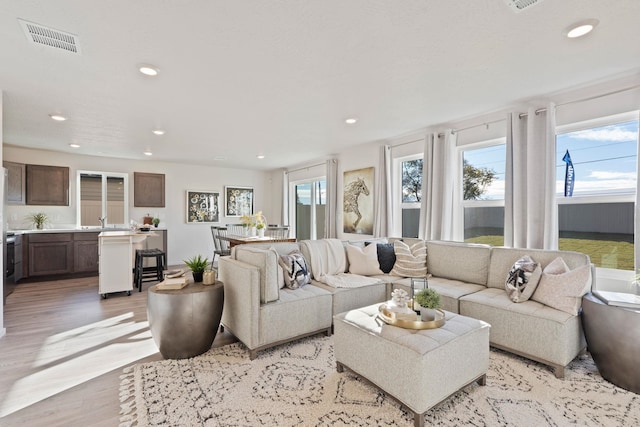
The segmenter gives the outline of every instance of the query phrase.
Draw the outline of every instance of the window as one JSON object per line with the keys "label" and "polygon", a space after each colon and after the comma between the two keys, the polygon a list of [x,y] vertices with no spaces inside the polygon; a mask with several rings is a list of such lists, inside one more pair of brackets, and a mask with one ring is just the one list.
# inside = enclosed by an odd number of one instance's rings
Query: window
{"label": "window", "polygon": [[506,146],[504,138],[473,144],[473,148],[461,149],[462,188],[464,216],[464,242],[483,243],[498,246],[504,245],[504,202],[506,155]]}
{"label": "window", "polygon": [[324,237],[325,233],[326,184],[325,179],[318,179],[309,181],[292,183],[292,193],[295,199],[294,203],[290,204],[295,207],[293,218],[295,226],[295,235],[298,240],[313,239],[319,239]]}
{"label": "window", "polygon": [[[556,137],[556,192],[558,205],[559,249],[578,251],[588,254],[595,265],[599,267],[623,270],[634,270],[634,219],[637,170],[638,116],[637,112],[567,126],[559,127]],[[571,180],[574,188],[571,193]]]}
{"label": "window", "polygon": [[420,154],[409,157],[398,159],[397,164],[401,176],[399,180],[401,187],[399,192],[401,199],[402,237],[418,237],[419,229],[419,220],[422,191],[423,155]]}
{"label": "window", "polygon": [[78,199],[77,208],[78,225],[82,227],[102,226],[100,219],[104,217],[104,225],[126,226],[128,215],[128,175],[121,173],[78,171],[77,176]]}

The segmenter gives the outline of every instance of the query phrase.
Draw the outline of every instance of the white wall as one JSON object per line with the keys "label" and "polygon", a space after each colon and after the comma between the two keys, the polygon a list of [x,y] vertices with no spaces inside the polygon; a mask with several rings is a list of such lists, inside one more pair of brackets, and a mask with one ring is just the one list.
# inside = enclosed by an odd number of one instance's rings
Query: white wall
{"label": "white wall", "polygon": [[[142,224],[142,217],[148,213],[161,219],[160,227],[168,229],[168,264],[173,265],[181,264],[184,259],[200,254],[211,258],[213,251],[213,244],[210,229],[211,224],[187,224],[185,218],[186,190],[207,190],[220,192],[220,207],[223,212],[224,202],[223,194],[225,185],[254,187],[254,211],[263,210],[268,219],[272,214],[272,200],[279,199],[280,193],[274,195],[269,174],[265,172],[237,169],[171,163],[148,160],[133,160],[75,155],[50,151],[26,149],[12,146],[3,145],[4,160],[22,163],[61,166],[68,166],[70,170],[70,206],[7,206],[7,218],[11,228],[30,228],[28,222],[23,219],[29,213],[43,211],[51,217],[52,227],[65,226],[76,227],[76,171],[84,170],[129,173],[129,218]],[[133,208],[133,172],[165,173],[165,208]],[[220,224],[239,222],[237,217],[226,217],[222,214]]]}
{"label": "white wall", "polygon": [[[3,133],[3,92],[0,88],[0,141],[2,141]],[[0,304],[0,337],[4,336],[6,332],[6,328],[4,328],[3,304]],[[4,225],[5,218],[2,217],[2,213],[4,208],[4,194],[0,199],[0,225]],[[0,244],[0,260],[4,259],[4,235],[2,235],[2,244]],[[2,291],[2,295],[4,295],[4,272],[0,276],[0,291]],[[2,151],[0,154],[0,162],[2,161],[3,157]],[[4,182],[0,178],[0,184],[4,187]],[[4,263],[2,263],[3,267],[4,270]]]}

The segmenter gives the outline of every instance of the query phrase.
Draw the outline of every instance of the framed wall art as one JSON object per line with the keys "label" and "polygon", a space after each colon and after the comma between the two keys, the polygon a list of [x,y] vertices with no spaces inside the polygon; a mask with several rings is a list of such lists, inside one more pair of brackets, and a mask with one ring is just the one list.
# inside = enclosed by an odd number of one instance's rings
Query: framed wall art
{"label": "framed wall art", "polygon": [[345,171],[343,178],[343,230],[345,233],[366,234],[373,235],[374,211],[374,167],[370,167],[356,170]]}
{"label": "framed wall art", "polygon": [[254,197],[253,188],[247,187],[225,186],[225,216],[230,217],[239,217],[245,215],[252,215],[253,211]]}
{"label": "framed wall art", "polygon": [[220,215],[219,200],[220,196],[218,192],[204,191],[196,191],[186,190],[186,223],[215,223],[220,221]]}

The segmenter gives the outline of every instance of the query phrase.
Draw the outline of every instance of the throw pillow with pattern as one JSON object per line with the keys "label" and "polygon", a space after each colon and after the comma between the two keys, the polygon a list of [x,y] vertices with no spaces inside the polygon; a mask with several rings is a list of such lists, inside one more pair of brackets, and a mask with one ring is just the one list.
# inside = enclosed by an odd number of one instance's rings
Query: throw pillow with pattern
{"label": "throw pillow with pattern", "polygon": [[425,277],[427,274],[427,252],[426,243],[423,241],[419,241],[410,246],[400,240],[394,242],[394,249],[396,260],[393,268],[390,273],[392,275],[404,277]]}
{"label": "throw pillow with pattern", "polygon": [[523,302],[528,300],[533,294],[539,282],[542,272],[540,264],[536,262],[528,255],[525,255],[515,262],[508,274],[505,283],[505,289],[510,299],[514,302]]}
{"label": "throw pillow with pattern", "polygon": [[287,288],[296,289],[305,285],[311,283],[311,278],[307,264],[302,254],[298,250],[285,255],[280,255],[279,260],[279,264],[283,269],[285,285]]}

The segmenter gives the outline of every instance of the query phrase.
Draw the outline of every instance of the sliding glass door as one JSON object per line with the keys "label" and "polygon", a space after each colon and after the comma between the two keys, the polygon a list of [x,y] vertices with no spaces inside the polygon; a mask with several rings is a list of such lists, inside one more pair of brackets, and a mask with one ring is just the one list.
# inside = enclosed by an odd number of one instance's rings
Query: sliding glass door
{"label": "sliding glass door", "polygon": [[323,178],[318,180],[303,181],[291,183],[292,190],[291,193],[294,199],[290,206],[294,206],[293,217],[293,222],[295,225],[295,235],[298,240],[313,239],[319,239],[324,237],[325,228],[326,188],[326,182]]}

